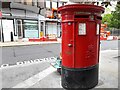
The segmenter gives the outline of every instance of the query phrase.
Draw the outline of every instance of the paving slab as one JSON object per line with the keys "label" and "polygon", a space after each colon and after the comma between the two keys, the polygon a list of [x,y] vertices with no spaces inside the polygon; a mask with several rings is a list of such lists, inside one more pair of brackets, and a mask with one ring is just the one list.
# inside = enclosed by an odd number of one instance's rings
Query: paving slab
{"label": "paving slab", "polygon": [[[118,88],[118,57],[117,59],[118,55],[118,50],[104,50],[106,51],[101,51],[100,58],[100,62],[99,69],[100,67],[99,72],[100,72],[99,75],[99,84],[94,88]],[[50,88],[62,88],[61,85],[61,77],[56,71],[54,72],[42,80],[38,82],[34,85],[29,88],[47,88],[45,87]]]}
{"label": "paving slab", "polygon": [[[62,88],[61,85],[61,76],[56,70],[56,69],[50,66],[50,63],[46,62],[42,63],[41,63],[29,65],[23,67],[15,68],[2,69],[1,71],[2,75],[2,86],[5,88],[37,88]],[[101,51],[100,56],[99,75],[99,84],[94,88],[118,88],[118,56],[118,50],[103,50],[105,51]]]}
{"label": "paving slab", "polygon": [[43,63],[38,63],[25,65],[20,66],[22,65],[15,66],[11,67],[13,66],[9,67],[0,69],[0,75],[1,73],[0,78],[1,81],[2,79],[2,87],[5,88],[10,88],[17,85],[17,84],[26,80],[27,79],[28,79],[38,73],[43,71],[45,69],[49,67],[51,65],[47,62],[41,62]]}

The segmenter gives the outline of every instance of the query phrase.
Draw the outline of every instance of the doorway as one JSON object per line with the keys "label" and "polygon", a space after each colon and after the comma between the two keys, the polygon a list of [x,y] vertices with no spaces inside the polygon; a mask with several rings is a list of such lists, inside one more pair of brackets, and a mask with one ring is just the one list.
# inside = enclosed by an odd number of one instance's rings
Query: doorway
{"label": "doorway", "polygon": [[23,37],[23,29],[22,20],[17,20],[17,27],[18,35],[18,39],[24,38]]}
{"label": "doorway", "polygon": [[11,41],[11,31],[13,33],[14,30],[13,21],[12,19],[2,19],[2,25],[3,31],[4,41]]}

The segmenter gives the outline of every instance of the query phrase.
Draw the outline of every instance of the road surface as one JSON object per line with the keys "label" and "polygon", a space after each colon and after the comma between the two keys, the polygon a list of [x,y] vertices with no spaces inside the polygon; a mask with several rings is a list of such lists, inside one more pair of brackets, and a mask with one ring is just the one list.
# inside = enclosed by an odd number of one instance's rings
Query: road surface
{"label": "road surface", "polygon": [[26,61],[31,60],[40,59],[48,57],[59,56],[60,50],[60,44],[48,44],[44,45],[38,45],[24,46],[7,47],[3,47],[1,48],[2,50],[2,63],[0,64],[13,64],[19,61],[23,61],[28,60]]}
{"label": "road surface", "polygon": [[[1,61],[0,65],[3,64],[14,64],[19,61],[31,60],[40,59],[48,57],[52,57],[55,56],[55,57],[59,56],[59,54],[61,50],[61,44],[47,44],[45,45],[38,45],[24,46],[20,46],[8,47],[4,47],[0,48],[1,51],[2,49],[2,63]],[[114,41],[101,41],[101,50],[105,50],[112,49],[110,50],[117,49],[118,49],[118,41],[116,40]],[[120,41],[119,42],[120,44]]]}
{"label": "road surface", "polygon": [[[45,62],[47,61],[43,62],[31,64],[28,64],[20,66],[19,65],[11,67],[0,69],[1,76],[0,77],[0,86],[2,82],[2,87],[5,88],[17,87],[18,89],[21,85],[22,88],[28,87],[29,88],[46,88],[44,87],[53,88],[61,88],[60,83],[60,76],[56,71],[56,70],[53,72],[52,73],[50,69],[49,71],[50,63],[51,62]],[[6,64],[4,63],[11,64],[15,63],[19,61],[30,60],[32,59],[33,60],[35,59],[48,57],[59,56],[60,48],[60,44],[51,44],[47,45],[35,45],[29,46],[3,47],[1,48],[2,52],[2,63],[0,64]],[[104,87],[102,88],[109,87],[117,87],[118,77],[117,78],[118,68],[118,61],[117,63],[118,57],[117,53],[118,54],[116,50],[118,49],[118,41],[101,41],[101,49],[102,53],[101,54],[101,58],[100,63],[104,66],[99,66],[101,67],[100,72],[100,80],[98,87]],[[45,77],[43,76],[47,75],[44,73],[48,73],[49,74]],[[44,72],[47,68],[49,70],[45,72]],[[35,75],[34,79],[30,78],[34,76]],[[27,85],[23,84],[26,83],[27,83]],[[111,76],[112,75],[114,76]]]}

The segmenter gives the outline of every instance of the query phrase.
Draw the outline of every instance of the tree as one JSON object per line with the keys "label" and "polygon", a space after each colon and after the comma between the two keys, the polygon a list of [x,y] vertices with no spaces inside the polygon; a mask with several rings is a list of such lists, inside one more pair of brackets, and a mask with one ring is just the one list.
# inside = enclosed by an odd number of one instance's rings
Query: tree
{"label": "tree", "polygon": [[116,6],[115,11],[112,12],[111,24],[111,28],[112,27],[119,29],[120,29],[120,2],[118,2]]}
{"label": "tree", "polygon": [[111,27],[111,22],[112,14],[105,14],[102,19],[102,23],[104,24],[107,23],[108,27]]}

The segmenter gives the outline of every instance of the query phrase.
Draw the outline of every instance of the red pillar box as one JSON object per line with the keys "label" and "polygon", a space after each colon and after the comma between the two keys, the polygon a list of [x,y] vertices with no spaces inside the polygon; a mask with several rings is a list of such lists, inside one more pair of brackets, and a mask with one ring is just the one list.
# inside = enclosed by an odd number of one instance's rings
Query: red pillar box
{"label": "red pillar box", "polygon": [[104,11],[104,8],[99,6],[94,5],[78,4],[74,4],[70,5],[66,5],[59,8],[59,10],[62,16],[62,86],[67,89],[70,88],[91,88],[95,87],[98,83],[98,74],[99,60],[99,56],[100,38],[100,32],[101,22],[102,18],[101,15]]}

